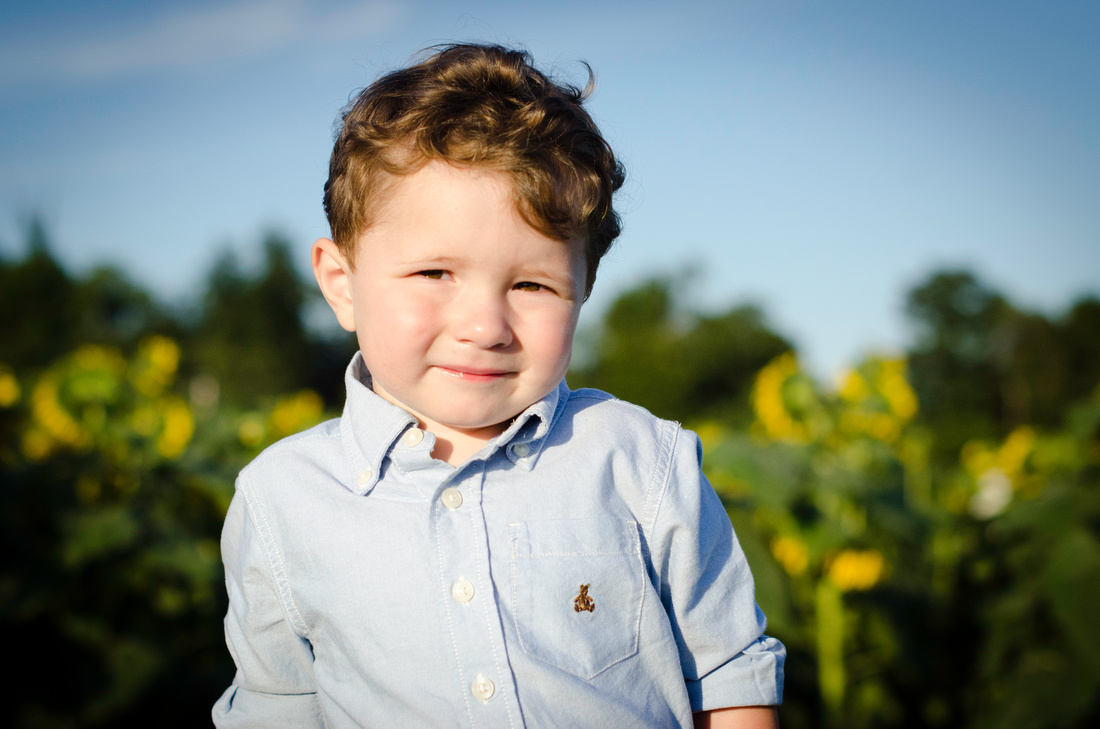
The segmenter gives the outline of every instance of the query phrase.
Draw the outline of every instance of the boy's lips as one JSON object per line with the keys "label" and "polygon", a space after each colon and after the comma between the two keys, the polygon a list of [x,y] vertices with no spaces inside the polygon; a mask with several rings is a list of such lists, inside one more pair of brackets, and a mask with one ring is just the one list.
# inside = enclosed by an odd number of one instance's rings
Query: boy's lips
{"label": "boy's lips", "polygon": [[488,368],[459,365],[450,366],[446,365],[437,365],[436,368],[447,375],[465,380],[477,382],[484,382],[496,380],[513,374],[512,370],[507,370],[495,368]]}

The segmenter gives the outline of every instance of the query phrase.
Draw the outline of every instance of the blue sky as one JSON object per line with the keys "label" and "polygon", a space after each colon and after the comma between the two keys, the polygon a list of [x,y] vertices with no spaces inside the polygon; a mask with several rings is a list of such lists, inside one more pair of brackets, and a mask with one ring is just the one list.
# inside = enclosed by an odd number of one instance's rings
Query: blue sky
{"label": "blue sky", "polygon": [[583,82],[579,58],[592,64],[599,82],[590,108],[629,171],[620,204],[626,232],[604,266],[584,319],[593,323],[615,293],[649,275],[696,269],[688,300],[704,310],[756,301],[823,376],[871,351],[894,351],[908,341],[902,309],[904,291],[937,267],[968,267],[1023,306],[1056,313],[1081,294],[1100,293],[1100,4],[1089,2],[561,2],[502,3],[232,0],[225,2],[103,2],[3,3],[0,17],[0,253],[20,256],[28,215],[44,217],[58,255],[76,270],[101,262],[114,262],[169,301],[194,297],[218,252],[230,245],[248,261],[266,230],[280,230],[292,240],[305,270],[310,242],[327,231],[320,203],[334,120],[351,93],[432,43],[477,40],[525,46],[543,68]]}

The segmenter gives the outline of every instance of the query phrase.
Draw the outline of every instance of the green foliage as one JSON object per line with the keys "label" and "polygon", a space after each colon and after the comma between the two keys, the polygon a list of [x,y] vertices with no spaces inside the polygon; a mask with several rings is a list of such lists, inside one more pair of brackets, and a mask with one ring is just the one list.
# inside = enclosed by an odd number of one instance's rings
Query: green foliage
{"label": "green foliage", "polygon": [[[0,358],[0,619],[20,665],[9,685],[8,725],[15,727],[145,726],[153,716],[159,726],[209,724],[209,706],[232,678],[233,670],[220,629],[226,606],[217,536],[237,471],[266,444],[321,420],[322,398],[307,390],[261,399],[254,406],[222,396],[217,377],[190,356],[188,338],[201,339],[188,324],[168,319],[148,294],[111,269],[98,269],[74,280],[57,265],[40,237],[22,262],[0,262],[0,297],[5,321]],[[242,282],[251,299],[240,300],[268,336],[264,367],[278,371],[279,350],[269,344],[274,332],[300,334],[301,284],[277,249],[268,247],[272,263],[259,283]],[[289,305],[279,307],[283,286],[291,292]],[[292,336],[279,341],[294,347]]]}
{"label": "green foliage", "polygon": [[[1042,488],[1032,500],[1014,500],[1001,516],[990,523],[982,535],[975,566],[982,568],[977,577],[988,592],[980,613],[986,626],[986,638],[977,661],[982,681],[974,697],[985,726],[1038,727],[1084,725],[1085,717],[1100,718],[1100,624],[1095,617],[1100,598],[1100,460],[1096,449],[1100,439],[1100,398],[1074,410],[1075,426],[1058,441],[1040,442],[1031,460]],[[1053,706],[1039,698],[1057,696]]]}
{"label": "green foliage", "polygon": [[[225,667],[214,657],[218,641],[210,629],[224,609],[216,535],[230,487],[228,479],[205,479],[182,457],[194,431],[189,407],[172,391],[178,350],[170,340],[153,338],[129,362],[117,351],[87,344],[40,373],[16,383],[28,396],[6,404],[0,438],[3,504],[0,530],[6,543],[0,563],[0,582],[4,587],[0,613],[13,651],[25,662],[8,682],[20,699],[9,715],[13,726],[91,726],[113,723],[142,700],[155,696],[190,722],[195,720],[194,702],[205,702],[212,688],[226,679]],[[181,674],[188,680],[169,690]]]}
{"label": "green foliage", "polygon": [[[322,417],[322,398],[308,390],[286,396],[255,410],[195,408],[177,394],[176,375],[180,349],[171,339],[145,338],[132,358],[100,345],[84,345],[38,374],[18,379],[8,370],[0,374],[0,444],[2,475],[0,583],[0,619],[10,635],[9,646],[28,663],[8,683],[20,697],[12,727],[146,725],[151,709],[162,727],[208,723],[209,706],[232,678],[232,666],[222,640],[220,624],[226,608],[217,538],[236,474],[264,445],[317,423]],[[66,687],[59,701],[57,685]]]}
{"label": "green foliage", "polygon": [[872,359],[847,375],[836,394],[817,389],[787,355],[762,370],[754,387],[755,439],[713,421],[699,424],[708,476],[726,502],[758,581],[758,599],[770,619],[771,630],[787,644],[793,655],[816,663],[816,686],[798,671],[781,714],[785,726],[864,726],[1087,727],[1100,716],[1100,636],[1094,616],[1100,575],[1100,389],[1068,414],[1066,427],[1049,433],[1021,426],[1000,441],[968,443],[951,469],[930,461],[929,432],[916,423],[896,361]]}

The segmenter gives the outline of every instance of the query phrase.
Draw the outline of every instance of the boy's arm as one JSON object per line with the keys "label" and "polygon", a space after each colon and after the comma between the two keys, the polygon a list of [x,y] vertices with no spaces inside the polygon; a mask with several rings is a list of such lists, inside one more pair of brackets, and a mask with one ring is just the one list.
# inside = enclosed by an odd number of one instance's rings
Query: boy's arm
{"label": "boy's arm", "polygon": [[312,669],[313,656],[311,644],[292,629],[277,590],[276,561],[269,559],[263,541],[272,541],[272,535],[259,530],[250,515],[242,476],[226,516],[222,536],[222,556],[225,567],[229,606],[225,621],[226,642],[238,670],[233,682],[213,707],[212,717],[217,728],[250,728],[261,729],[274,726],[323,727],[324,721],[317,698]]}
{"label": "boy's arm", "polygon": [[698,712],[693,714],[693,723],[694,729],[779,729],[776,707],[770,706],[756,706],[754,707],[737,707]]}

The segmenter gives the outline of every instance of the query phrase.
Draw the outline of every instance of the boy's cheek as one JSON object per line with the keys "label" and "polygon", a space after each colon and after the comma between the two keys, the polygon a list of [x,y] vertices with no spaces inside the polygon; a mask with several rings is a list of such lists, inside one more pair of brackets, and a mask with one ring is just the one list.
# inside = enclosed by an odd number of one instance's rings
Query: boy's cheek
{"label": "boy's cheek", "polygon": [[433,311],[438,309],[438,304],[421,295],[409,291],[409,287],[382,281],[363,282],[357,286],[355,307],[359,326],[369,325],[389,332],[391,337],[396,337],[413,327],[418,331],[433,317]]}
{"label": "boy's cheek", "polygon": [[440,308],[424,301],[395,299],[391,301],[379,303],[385,309],[375,321],[375,325],[379,328],[386,343],[403,350],[420,349],[426,348],[430,340],[440,333]]}
{"label": "boy's cheek", "polygon": [[376,310],[361,317],[356,332],[360,348],[369,363],[384,364],[409,370],[422,361],[429,352],[436,337],[436,329],[430,318],[430,313],[394,306],[392,302],[379,304],[385,311]]}

